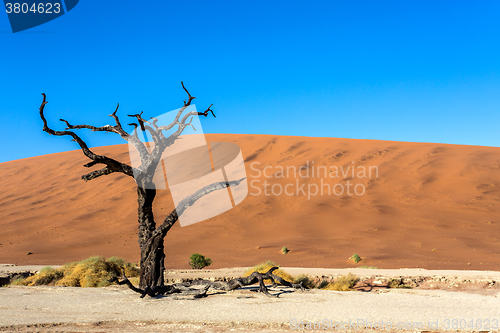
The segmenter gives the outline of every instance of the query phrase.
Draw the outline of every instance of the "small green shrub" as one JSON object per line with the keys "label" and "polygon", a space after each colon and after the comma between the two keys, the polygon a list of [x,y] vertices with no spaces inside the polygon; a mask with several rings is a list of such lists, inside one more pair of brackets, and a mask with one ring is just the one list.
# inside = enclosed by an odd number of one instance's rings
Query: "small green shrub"
{"label": "small green shrub", "polygon": [[358,266],[357,268],[372,269],[379,269],[378,267],[370,266]]}
{"label": "small green shrub", "polygon": [[190,256],[190,265],[192,268],[193,269],[201,269],[205,267],[209,266],[213,263],[212,262],[210,258],[206,258],[202,255],[197,253],[195,253]]}
{"label": "small green shrub", "polygon": [[357,254],[355,253],[348,259],[351,260],[355,263],[357,264],[358,262],[362,260],[360,256]]}
{"label": "small green shrub", "polygon": [[283,255],[284,254],[286,254],[291,250],[287,249],[287,247],[282,247],[281,251]]}
{"label": "small green shrub", "polygon": [[359,278],[353,274],[349,273],[338,278],[333,282],[330,283],[323,288],[322,289],[330,290],[343,291],[347,291],[352,290],[352,289],[356,284],[359,280]]}

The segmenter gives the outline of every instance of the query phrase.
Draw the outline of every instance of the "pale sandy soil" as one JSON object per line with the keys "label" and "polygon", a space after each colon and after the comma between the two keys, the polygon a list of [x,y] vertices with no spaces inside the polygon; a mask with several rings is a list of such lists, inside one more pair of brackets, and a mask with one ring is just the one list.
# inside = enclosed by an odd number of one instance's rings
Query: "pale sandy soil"
{"label": "pale sandy soil", "polygon": [[[475,328],[467,327],[468,331],[495,331],[493,326],[494,320],[500,321],[500,286],[488,287],[483,282],[500,280],[500,272],[458,271],[429,271],[418,269],[389,270],[349,269],[359,277],[432,277],[436,280],[453,279],[457,281],[484,281],[475,286],[465,283],[460,292],[444,290],[412,289],[392,289],[367,292],[343,292],[316,290],[303,292],[282,288],[272,289],[273,293],[279,294],[279,298],[269,298],[256,292],[257,287],[253,286],[227,293],[213,292],[203,299],[174,295],[162,297],[140,299],[139,295],[122,286],[113,286],[105,288],[39,287],[0,287],[0,330],[24,332],[254,332],[294,331],[295,322],[319,322],[325,319],[336,323],[362,320],[366,323],[390,323],[397,329],[383,329],[392,332],[403,331],[398,325],[413,325],[413,329],[403,329],[407,331],[421,332],[429,330],[429,322],[438,323],[438,329],[444,331],[448,320],[464,319],[468,326],[473,319]],[[205,271],[193,271],[181,270],[168,272],[167,276],[183,279],[190,278],[213,278],[238,274],[245,270],[241,268]],[[334,276],[345,274],[347,270],[286,268],[289,273],[298,274],[307,272],[321,276]],[[478,327],[478,321],[490,320],[490,328]],[[351,331],[361,331],[353,325]]]}
{"label": "pale sandy soil", "polygon": [[[56,287],[16,287],[0,288],[0,305],[1,311],[0,324],[4,330],[13,325],[10,329],[29,330],[28,325],[39,324],[72,323],[67,327],[56,327],[61,331],[84,332],[86,328],[75,329],[75,324],[89,324],[103,322],[107,325],[125,328],[125,331],[141,331],[136,323],[147,322],[156,324],[166,322],[176,326],[182,323],[209,323],[221,331],[231,331],[226,326],[230,323],[237,323],[243,332],[251,331],[252,325],[262,323],[286,330],[293,328],[293,320],[302,321],[320,321],[327,319],[335,322],[363,320],[373,322],[391,322],[395,327],[399,323],[422,323],[424,331],[430,321],[439,323],[443,329],[447,319],[483,320],[499,320],[500,299],[498,294],[488,296],[458,292],[451,292],[439,290],[392,290],[385,292],[340,292],[315,290],[304,292],[291,292],[287,289],[273,291],[280,293],[280,298],[269,298],[255,292],[250,288],[225,294],[210,295],[206,298],[197,300],[175,296],[139,299],[138,295],[122,287],[114,286],[100,289],[88,288]],[[197,327],[184,328],[186,332],[197,332]],[[160,331],[159,326],[150,326],[148,331]],[[167,325],[165,331],[181,331]],[[41,326],[39,331],[46,331]]]}
{"label": "pale sandy soil", "polygon": [[[261,135],[214,135],[207,135],[208,140],[235,142],[241,146],[249,181],[261,181],[253,184],[261,189],[261,195],[256,196],[257,190],[251,187],[249,196],[237,207],[210,220],[185,227],[174,226],[166,239],[166,269],[188,268],[188,258],[194,251],[212,258],[214,268],[250,266],[271,259],[284,266],[327,268],[354,267],[347,259],[356,252],[364,259],[360,264],[382,268],[416,267],[434,269],[500,270],[500,148],[489,147],[324,138],[285,137]],[[0,164],[0,262],[23,264],[58,264],[83,259],[92,255],[119,256],[138,262],[136,190],[132,178],[114,174],[85,183],[79,178],[90,170],[82,166],[89,161],[79,150]],[[266,196],[262,188],[264,179],[272,186],[295,183],[295,177],[277,178],[278,167],[301,167],[308,163],[315,166],[350,166],[378,167],[378,178],[342,177],[338,178],[310,177],[299,184],[335,184],[358,183],[366,186],[366,195],[360,196],[315,195],[309,199],[301,193],[295,196]],[[160,190],[157,196],[154,212],[159,222],[173,209],[169,190]],[[127,145],[95,148],[97,153],[128,161]],[[268,166],[269,180],[258,173]],[[284,245],[292,251],[286,256],[279,252]]]}

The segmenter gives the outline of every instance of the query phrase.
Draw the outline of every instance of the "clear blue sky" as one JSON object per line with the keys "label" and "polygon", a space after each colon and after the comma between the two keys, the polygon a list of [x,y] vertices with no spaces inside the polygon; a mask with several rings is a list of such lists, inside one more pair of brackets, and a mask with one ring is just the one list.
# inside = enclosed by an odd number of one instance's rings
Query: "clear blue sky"
{"label": "clear blue sky", "polygon": [[[55,20],[24,32],[12,34],[5,11],[0,11],[0,115],[1,137],[0,162],[79,148],[66,137],[52,137],[43,132],[38,112],[42,91],[48,95],[46,115],[53,127],[64,128],[58,119],[65,118],[73,123],[113,124],[109,115],[120,101],[122,115],[144,111],[147,116],[154,116],[180,107],[185,96],[180,84],[181,79],[195,97],[198,110],[213,103],[217,117],[201,120],[206,133],[243,133],[332,137],[500,146],[500,1],[208,1],[104,1],[82,0],[72,11]],[[123,143],[118,136],[85,132],[84,136],[92,146]]]}

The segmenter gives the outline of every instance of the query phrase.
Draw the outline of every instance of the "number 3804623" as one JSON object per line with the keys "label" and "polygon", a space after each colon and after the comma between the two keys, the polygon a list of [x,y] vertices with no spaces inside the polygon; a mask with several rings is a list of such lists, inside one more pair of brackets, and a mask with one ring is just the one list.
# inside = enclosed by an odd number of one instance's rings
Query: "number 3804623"
{"label": "number 3804623", "polygon": [[21,13],[28,14],[26,13],[50,14],[54,13],[57,14],[61,12],[61,3],[45,3],[39,2],[41,3],[34,3],[30,6],[29,4],[25,3],[6,3],[6,10],[7,14],[15,13],[16,14]]}

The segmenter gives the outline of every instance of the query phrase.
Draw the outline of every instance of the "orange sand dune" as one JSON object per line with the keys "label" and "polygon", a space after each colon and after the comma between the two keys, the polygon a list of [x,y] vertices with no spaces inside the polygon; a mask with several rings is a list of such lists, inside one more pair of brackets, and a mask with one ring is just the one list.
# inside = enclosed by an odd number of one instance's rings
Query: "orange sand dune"
{"label": "orange sand dune", "polygon": [[[270,259],[283,266],[326,267],[354,267],[347,259],[356,252],[364,259],[358,264],[386,268],[417,267],[432,269],[500,270],[500,148],[348,139],[291,137],[259,135],[214,135],[207,135],[209,141],[233,141],[242,147],[250,187],[248,197],[237,207],[215,218],[186,227],[174,226],[166,239],[166,268],[188,268],[188,256],[196,251],[212,258],[214,268],[248,266]],[[83,259],[91,255],[120,256],[133,261],[138,261],[136,188],[132,178],[116,174],[85,182],[79,178],[90,170],[81,166],[89,161],[79,150],[8,162],[0,164],[1,179],[0,210],[0,263],[35,264],[56,264]],[[159,222],[174,208],[168,190],[160,190],[156,199],[155,214]],[[96,152],[128,162],[127,145],[96,148]],[[355,184],[359,195],[326,193],[327,188],[347,191],[347,181],[353,194]],[[288,194],[295,191],[294,195],[275,195],[287,185]],[[324,189],[323,195],[312,195],[316,186]],[[286,255],[279,253],[283,245],[292,251]],[[303,179],[291,171],[301,168]],[[268,184],[266,196],[263,185],[265,180]],[[266,178],[261,172],[266,166]]]}

